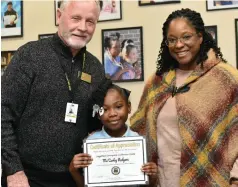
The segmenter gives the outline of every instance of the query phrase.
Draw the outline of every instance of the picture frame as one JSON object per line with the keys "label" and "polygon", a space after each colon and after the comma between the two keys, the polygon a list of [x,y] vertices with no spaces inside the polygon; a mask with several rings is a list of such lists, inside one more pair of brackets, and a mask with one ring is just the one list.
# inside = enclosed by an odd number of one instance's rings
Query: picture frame
{"label": "picture frame", "polygon": [[236,45],[236,67],[238,70],[238,19],[235,19],[235,31]]}
{"label": "picture frame", "polygon": [[101,0],[100,3],[101,10],[98,22],[110,21],[121,20],[122,18],[122,1],[120,0]]}
{"label": "picture frame", "polygon": [[1,37],[4,38],[22,37],[23,35],[23,1],[21,0],[7,1],[9,0],[2,0],[1,3],[1,18],[2,16],[1,23]]}
{"label": "picture frame", "polygon": [[16,51],[14,50],[10,50],[12,51],[1,51],[1,75],[2,77],[4,73],[11,60],[13,56]]}
{"label": "picture frame", "polygon": [[238,8],[238,1],[236,0],[206,0],[206,10],[209,11],[219,10],[234,9]]}
{"label": "picture frame", "polygon": [[114,82],[125,82],[140,81],[144,81],[143,52],[143,29],[140,25],[140,27],[114,28],[116,29],[104,29],[101,31],[102,37],[102,61],[105,71],[106,75]]}
{"label": "picture frame", "polygon": [[61,1],[59,0],[54,0],[54,7],[55,21],[55,26],[58,26],[57,21],[57,9],[60,8]]}
{"label": "picture frame", "polygon": [[178,0],[139,0],[138,2],[139,6],[145,6],[152,5],[167,4],[179,3],[182,1]]}
{"label": "picture frame", "polygon": [[39,34],[38,36],[38,40],[42,39],[49,38],[53,37],[55,34],[56,33],[50,33],[48,34]]}
{"label": "picture frame", "polygon": [[205,30],[211,34],[213,38],[217,45],[218,45],[218,41],[217,26],[216,25],[213,25],[209,26],[205,26]]}

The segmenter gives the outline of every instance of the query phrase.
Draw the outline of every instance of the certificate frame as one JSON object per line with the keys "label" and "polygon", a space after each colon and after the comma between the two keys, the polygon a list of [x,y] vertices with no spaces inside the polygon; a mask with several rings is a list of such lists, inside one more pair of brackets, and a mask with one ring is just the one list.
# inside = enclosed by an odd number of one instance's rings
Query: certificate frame
{"label": "certificate frame", "polygon": [[100,3],[100,7],[101,9],[99,18],[98,22],[113,21],[117,20],[121,20],[122,18],[122,4],[121,0],[116,0],[112,1],[106,0],[102,0],[98,3]]}
{"label": "certificate frame", "polygon": [[84,147],[84,152],[89,154],[93,157],[93,162],[89,166],[84,169],[84,178],[85,186],[91,187],[98,186],[113,186],[136,185],[145,185],[149,184],[148,177],[145,173],[140,170],[143,164],[147,163],[147,159],[146,142],[145,138],[141,136],[134,137],[111,138],[101,139],[93,139],[85,140],[83,145]]}
{"label": "certificate frame", "polygon": [[207,11],[222,10],[233,9],[237,9],[238,7],[238,2],[236,1],[230,1],[226,0],[228,1],[218,0],[206,0],[206,7]]}
{"label": "certificate frame", "polygon": [[[2,0],[1,3],[1,13],[2,17],[1,22],[1,38],[7,38],[22,37],[23,35],[23,1],[21,0],[10,1]],[[12,9],[11,10],[16,13],[14,15],[9,15],[9,11],[7,14],[8,9]],[[10,20],[8,19],[13,19],[12,21],[14,20],[14,24],[12,23],[6,23],[6,20]],[[13,16],[14,16],[16,17],[14,18]],[[5,17],[6,14],[6,19]],[[10,16],[11,16],[13,17],[9,17]]]}

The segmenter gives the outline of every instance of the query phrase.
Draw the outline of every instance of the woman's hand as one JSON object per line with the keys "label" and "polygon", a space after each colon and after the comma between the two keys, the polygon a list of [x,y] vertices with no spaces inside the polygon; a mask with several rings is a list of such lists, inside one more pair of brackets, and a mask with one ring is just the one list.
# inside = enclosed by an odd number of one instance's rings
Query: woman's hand
{"label": "woman's hand", "polygon": [[73,171],[77,170],[79,168],[84,168],[91,164],[93,159],[92,158],[89,154],[83,153],[78,153],[80,154],[76,154],[73,158],[70,164],[69,168],[70,172]]}
{"label": "woman's hand", "polygon": [[157,175],[158,171],[158,169],[157,165],[153,162],[149,162],[145,164],[144,164],[141,169],[141,171],[145,172],[146,174],[150,176],[151,175]]}

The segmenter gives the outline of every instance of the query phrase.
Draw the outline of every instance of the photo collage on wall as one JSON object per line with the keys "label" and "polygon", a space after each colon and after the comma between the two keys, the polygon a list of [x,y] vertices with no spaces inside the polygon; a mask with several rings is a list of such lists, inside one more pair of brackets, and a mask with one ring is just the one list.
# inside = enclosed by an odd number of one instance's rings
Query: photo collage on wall
{"label": "photo collage on wall", "polygon": [[143,42],[142,38],[143,34],[142,31],[142,27],[132,27],[130,28],[124,28],[108,29],[102,30],[102,54],[103,60],[102,60],[105,70],[106,75],[116,82],[144,81],[143,60]]}

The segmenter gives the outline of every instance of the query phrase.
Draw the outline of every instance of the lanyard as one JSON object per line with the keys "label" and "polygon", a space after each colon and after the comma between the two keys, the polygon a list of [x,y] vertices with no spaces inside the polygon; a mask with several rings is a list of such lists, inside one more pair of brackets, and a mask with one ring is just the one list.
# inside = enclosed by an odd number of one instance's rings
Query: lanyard
{"label": "lanyard", "polygon": [[66,72],[66,68],[64,66],[62,61],[61,61],[59,56],[58,55],[59,52],[53,44],[54,43],[50,42],[55,52],[57,57],[58,57],[59,62],[64,72],[66,79],[67,83],[70,96],[71,100],[71,102],[73,102],[75,98],[74,97],[74,93],[75,93],[79,83],[80,82],[82,73],[84,71],[84,69],[86,58],[86,52],[83,53],[83,60],[82,72],[80,72],[79,70],[78,73],[77,78],[74,85],[72,85],[68,76]]}
{"label": "lanyard", "polygon": [[[69,78],[63,65],[61,61],[60,62],[60,63],[62,67],[62,68],[64,71],[66,79],[68,86],[69,92],[71,99],[72,103],[73,102],[75,98],[74,97],[74,93],[75,93],[79,83],[81,79],[80,80],[81,76],[81,72],[79,70],[78,73],[77,78],[75,82],[75,84],[72,84]],[[84,69],[86,56],[84,52],[83,55],[83,60],[82,73]]]}

